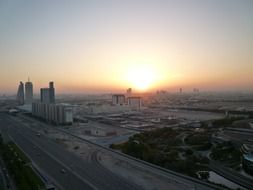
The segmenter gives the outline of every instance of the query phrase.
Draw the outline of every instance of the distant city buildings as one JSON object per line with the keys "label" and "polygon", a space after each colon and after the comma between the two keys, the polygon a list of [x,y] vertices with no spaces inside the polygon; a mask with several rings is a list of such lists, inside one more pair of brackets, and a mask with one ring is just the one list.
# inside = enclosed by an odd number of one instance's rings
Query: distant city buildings
{"label": "distant city buildings", "polygon": [[121,105],[125,104],[125,95],[121,94],[116,94],[112,95],[112,101],[113,105]]}
{"label": "distant city buildings", "polygon": [[41,91],[40,98],[41,96],[40,102],[33,102],[32,107],[32,115],[40,118],[47,121],[55,124],[60,125],[72,124],[73,122],[73,110],[71,106],[66,104],[55,104],[55,93],[54,84],[55,83],[51,82],[49,84],[49,88],[41,88],[40,93]]}
{"label": "distant city buildings", "polygon": [[17,96],[17,100],[19,105],[23,105],[24,103],[24,85],[22,81],[21,80],[18,88]]}
{"label": "distant city buildings", "polygon": [[25,103],[27,104],[31,104],[33,100],[33,86],[32,81],[31,83],[28,77],[28,82],[25,83]]}
{"label": "distant city buildings", "polygon": [[112,104],[115,105],[121,105],[121,106],[123,105],[128,106],[132,108],[139,108],[137,109],[141,108],[142,104],[142,99],[141,97],[133,96],[127,97],[127,100],[124,94],[115,94],[113,95],[112,96]]}
{"label": "distant city buildings", "polygon": [[193,90],[194,93],[199,93],[199,89],[195,88]]}
{"label": "distant city buildings", "polygon": [[157,90],[156,94],[166,94],[167,92],[168,91],[162,90]]}
{"label": "distant city buildings", "polygon": [[40,91],[41,103],[55,103],[55,94],[54,83],[52,82],[49,83],[49,88],[41,88]]}
{"label": "distant city buildings", "polygon": [[18,88],[17,96],[17,100],[19,104],[19,105],[30,104],[32,103],[33,99],[33,86],[32,81],[31,83],[29,79],[28,80],[25,84],[25,88],[24,89],[24,85],[22,81],[21,80]]}
{"label": "distant city buildings", "polygon": [[128,97],[128,105],[132,107],[139,108],[141,108],[142,104],[142,98],[140,97]]}

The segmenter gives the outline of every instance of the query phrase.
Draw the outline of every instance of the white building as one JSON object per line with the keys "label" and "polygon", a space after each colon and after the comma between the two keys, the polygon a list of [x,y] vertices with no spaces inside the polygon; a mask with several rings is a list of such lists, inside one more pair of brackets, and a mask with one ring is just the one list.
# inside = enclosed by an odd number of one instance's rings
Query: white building
{"label": "white building", "polygon": [[112,101],[113,105],[121,105],[125,104],[125,95],[121,94],[116,94],[112,95]]}
{"label": "white building", "polygon": [[71,106],[64,104],[51,104],[35,102],[32,105],[32,115],[43,119],[49,122],[51,122],[57,124],[72,124],[73,122],[73,111]]}
{"label": "white building", "polygon": [[141,108],[142,104],[142,98],[140,97],[128,97],[128,105],[135,108]]}

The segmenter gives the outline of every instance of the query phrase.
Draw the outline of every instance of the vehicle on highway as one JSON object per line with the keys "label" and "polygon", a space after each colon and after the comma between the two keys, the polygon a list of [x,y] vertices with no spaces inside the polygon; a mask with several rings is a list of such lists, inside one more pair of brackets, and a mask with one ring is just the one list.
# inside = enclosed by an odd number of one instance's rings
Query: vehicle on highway
{"label": "vehicle on highway", "polygon": [[56,190],[55,186],[53,184],[49,183],[50,184],[46,184],[46,190]]}
{"label": "vehicle on highway", "polygon": [[61,173],[64,173],[62,174],[66,173],[66,170],[65,169],[61,169]]}

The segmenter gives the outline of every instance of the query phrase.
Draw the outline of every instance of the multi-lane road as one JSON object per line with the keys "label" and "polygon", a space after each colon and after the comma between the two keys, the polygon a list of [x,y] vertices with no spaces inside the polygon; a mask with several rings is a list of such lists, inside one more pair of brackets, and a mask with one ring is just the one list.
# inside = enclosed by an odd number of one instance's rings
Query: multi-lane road
{"label": "multi-lane road", "polygon": [[[115,174],[110,170],[101,165],[97,159],[97,152],[95,147],[94,152],[85,160],[68,151],[51,139],[44,135],[37,136],[37,131],[27,127],[27,125],[7,114],[0,113],[0,130],[4,137],[8,137],[16,143],[42,172],[51,181],[60,189],[67,190],[88,190],[92,189],[103,190],[137,190],[146,189],[132,182],[127,179]],[[178,182],[182,181],[183,184],[187,184],[184,189],[192,190],[196,187],[202,189],[217,189],[210,186],[196,182],[198,180],[192,180],[178,176],[173,176]],[[178,183],[178,185],[168,183],[168,189],[175,190],[182,189],[182,184]],[[135,162],[133,159],[131,162]]]}
{"label": "multi-lane road", "polygon": [[93,189],[110,190],[143,189],[137,185],[130,183],[126,180],[117,176],[109,171],[104,169],[99,165],[94,163],[90,160],[85,161],[71,153],[66,150],[53,141],[42,135],[39,137],[37,136],[35,131],[30,130],[22,124],[12,120],[8,115],[4,114],[0,114],[0,128],[3,133],[8,134],[13,141],[28,155],[43,172],[47,173],[51,179],[60,189],[71,190],[80,190],[85,189],[89,190]]}

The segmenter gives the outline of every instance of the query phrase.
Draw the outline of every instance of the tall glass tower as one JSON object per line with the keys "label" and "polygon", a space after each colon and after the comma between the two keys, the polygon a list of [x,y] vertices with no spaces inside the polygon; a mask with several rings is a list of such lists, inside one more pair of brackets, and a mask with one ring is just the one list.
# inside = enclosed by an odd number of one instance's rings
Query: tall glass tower
{"label": "tall glass tower", "polygon": [[17,100],[20,105],[23,105],[24,103],[24,85],[22,81],[21,80],[18,88],[17,96]]}
{"label": "tall glass tower", "polygon": [[28,77],[28,82],[25,83],[25,103],[27,104],[31,104],[33,100],[33,86],[32,81],[31,83]]}

